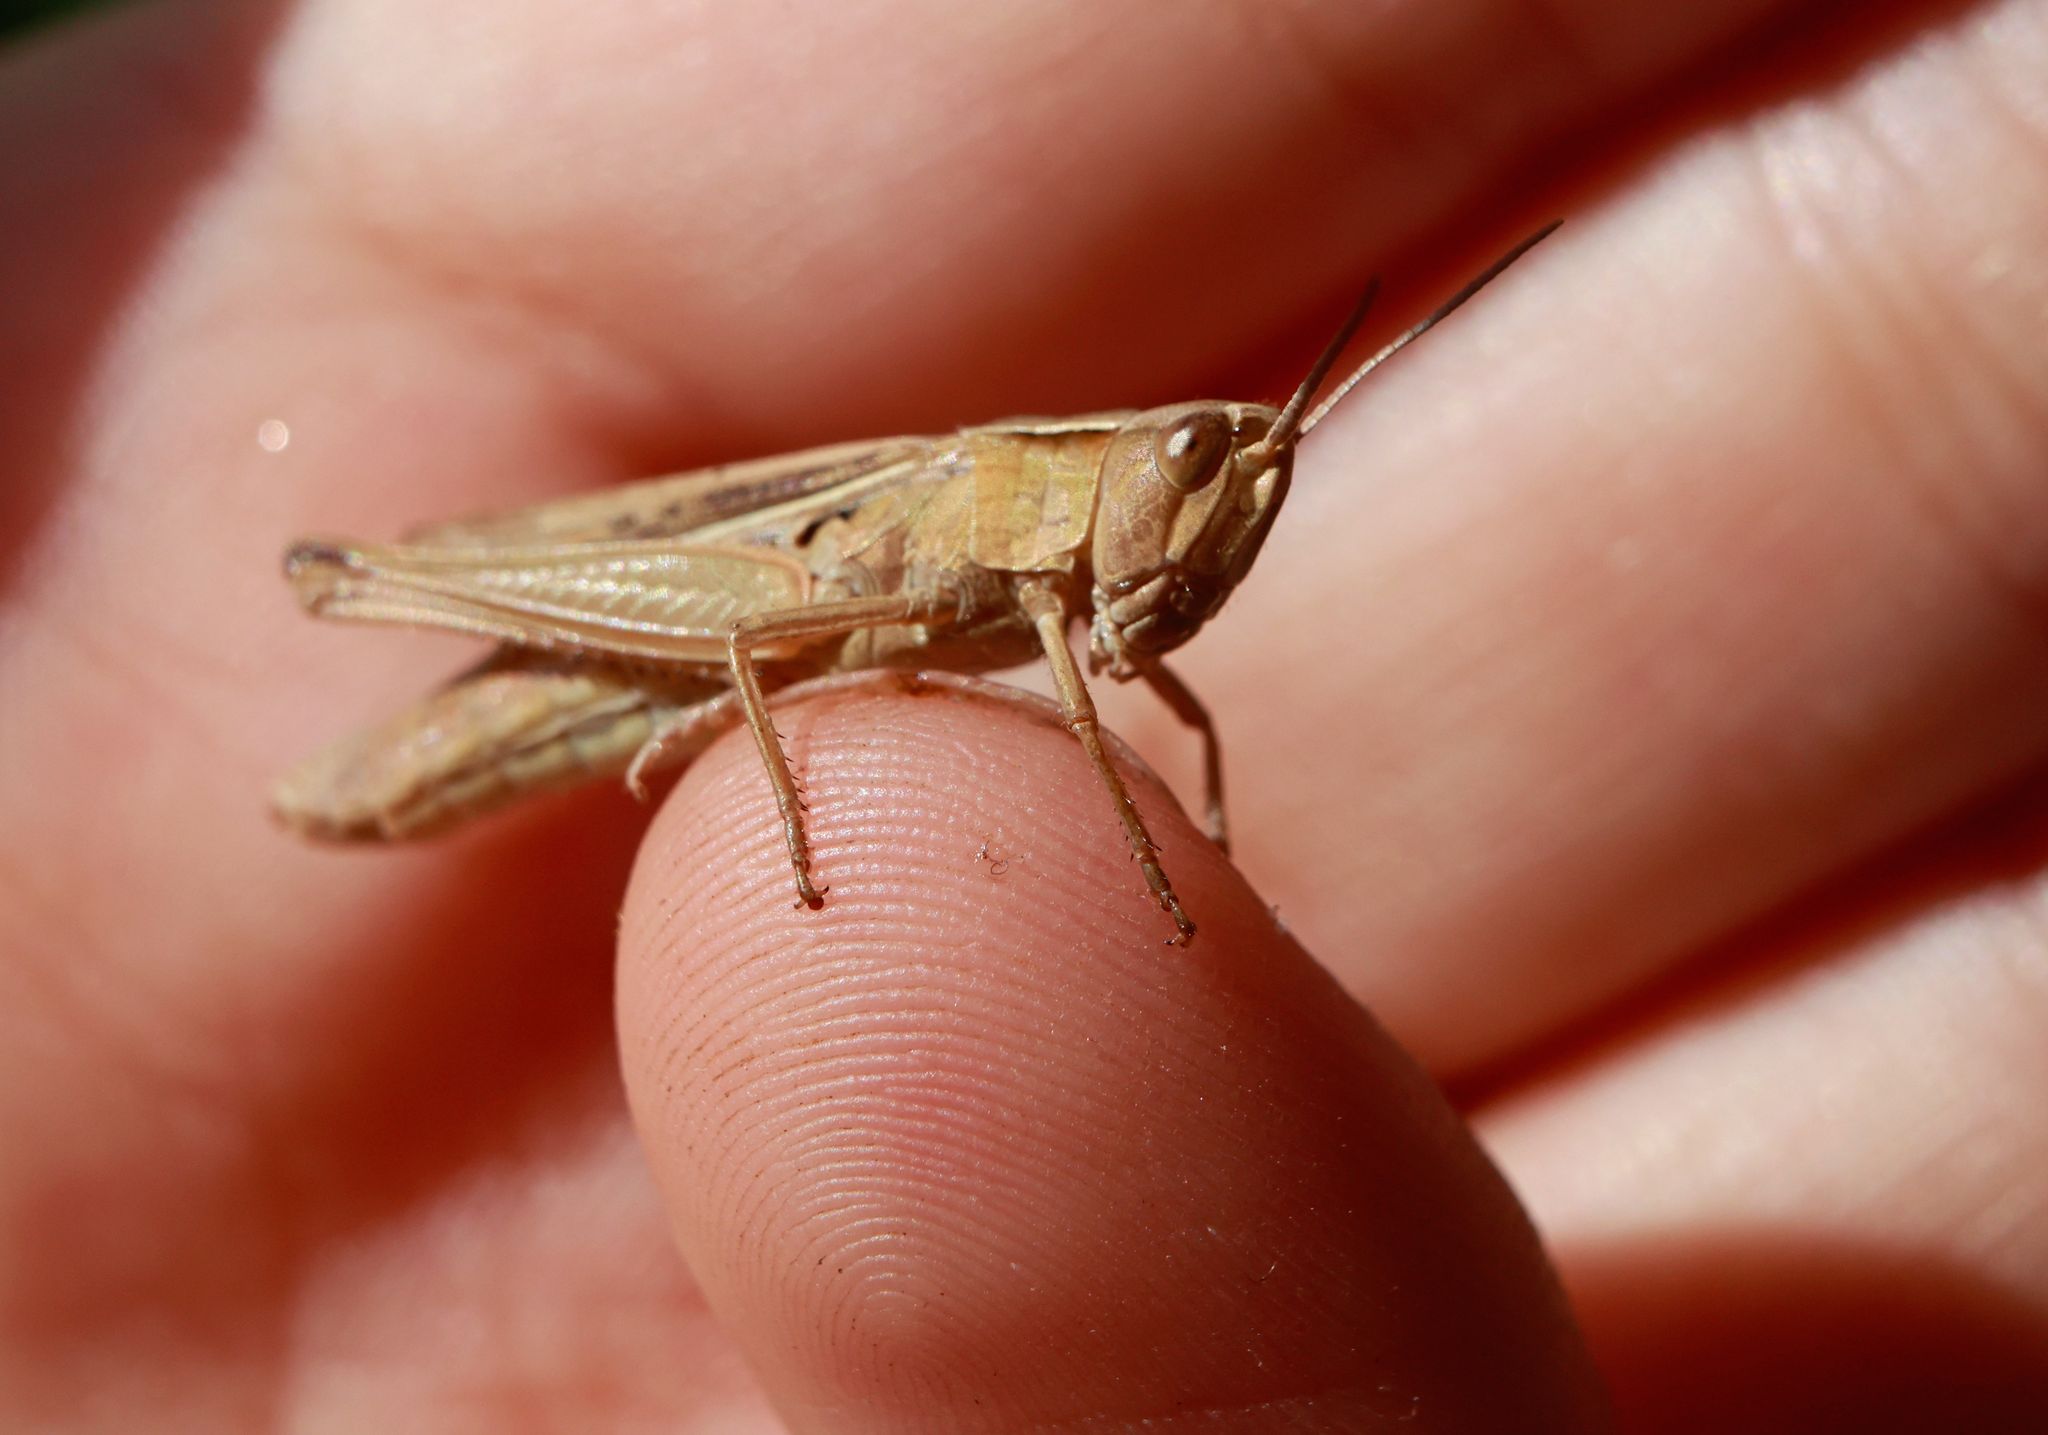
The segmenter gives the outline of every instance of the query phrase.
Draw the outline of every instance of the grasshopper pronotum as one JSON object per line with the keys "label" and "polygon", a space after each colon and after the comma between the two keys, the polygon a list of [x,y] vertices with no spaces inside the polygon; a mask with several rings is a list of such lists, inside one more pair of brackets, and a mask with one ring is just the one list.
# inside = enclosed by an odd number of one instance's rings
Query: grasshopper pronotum
{"label": "grasshopper pronotum", "polygon": [[430,527],[391,547],[308,540],[289,549],[285,570],[303,604],[322,617],[449,628],[498,640],[496,655],[388,723],[323,751],[279,782],[273,806],[287,824],[314,837],[387,839],[428,833],[528,791],[622,773],[637,792],[643,772],[684,762],[736,717],[752,729],[773,788],[801,903],[819,907],[797,785],[767,712],[766,692],[817,675],[880,668],[1002,669],[1042,655],[1049,664],[1063,716],[1102,780],[1151,891],[1185,942],[1194,932],[1098,731],[1094,705],[1067,641],[1070,624],[1087,615],[1091,671],[1147,681],[1204,742],[1209,833],[1224,841],[1219,752],[1207,710],[1161,661],[1212,617],[1249,569],[1287,493],[1295,446],[1366,373],[1459,306],[1556,226],[1525,239],[1435,311],[1366,361],[1312,411],[1309,405],[1374,299],[1371,286],[1284,406],[1204,401],[1067,418],[1009,420],[942,435],[845,444],[655,479],[509,513]]}

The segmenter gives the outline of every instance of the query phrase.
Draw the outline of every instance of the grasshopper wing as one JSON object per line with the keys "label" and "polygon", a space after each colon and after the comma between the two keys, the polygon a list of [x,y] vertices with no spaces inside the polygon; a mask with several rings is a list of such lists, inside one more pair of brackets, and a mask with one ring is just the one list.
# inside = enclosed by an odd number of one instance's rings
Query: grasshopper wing
{"label": "grasshopper wing", "polygon": [[[525,795],[622,774],[651,737],[684,715],[717,703],[730,691],[717,674],[680,675],[672,679],[630,674],[617,667],[506,649],[382,724],[334,743],[294,768],[272,789],[272,808],[282,822],[304,835],[330,841],[387,840],[431,835]],[[666,765],[687,759],[691,750],[671,742],[662,752]],[[719,730],[707,724],[697,747]]]}
{"label": "grasshopper wing", "polygon": [[765,547],[697,547],[673,541],[606,541],[527,547],[360,546],[312,540],[295,545],[286,558],[286,572],[302,602],[316,615],[346,620],[433,627],[475,634],[525,647],[684,663],[723,663],[733,622],[748,615],[800,607],[808,601],[812,579],[804,565],[791,555]]}

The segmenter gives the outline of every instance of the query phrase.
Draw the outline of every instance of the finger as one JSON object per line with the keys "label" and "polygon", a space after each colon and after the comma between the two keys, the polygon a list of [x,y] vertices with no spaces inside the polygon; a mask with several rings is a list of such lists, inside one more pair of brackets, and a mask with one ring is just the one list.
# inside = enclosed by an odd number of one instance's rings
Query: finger
{"label": "finger", "polygon": [[1673,998],[1486,1115],[1483,1129],[1554,1240],[1626,1414],[1653,1430],[2025,1429],[2048,1399],[2048,1219],[2039,1197],[2048,1126],[2038,1094],[2048,1079],[2048,949],[2039,915],[2048,883],[2048,793],[2039,782],[1968,829],[1929,840],[1725,954],[1730,976]]}
{"label": "finger", "polygon": [[[2039,641],[2048,526],[2038,478],[2048,457],[2048,358],[2038,317],[2048,300],[2048,172],[2034,161],[2048,42],[2036,4],[1978,6],[1904,50],[1828,76],[1782,106],[1704,133],[1562,233],[1340,409],[1304,443],[1293,496],[1254,575],[1180,666],[1211,702],[1230,754],[1240,861],[1288,916],[1430,1065],[1449,1072],[1492,1064],[1691,955],[1799,890],[2004,782],[2048,751],[2048,671]],[[1161,723],[1124,706],[1109,721]]]}
{"label": "finger", "polygon": [[1527,1225],[1434,1089],[1270,920],[1263,906],[1148,780],[1139,796],[1200,932],[1184,951],[1144,892],[1096,775],[1048,709],[946,694],[847,693],[779,715],[806,790],[824,909],[797,910],[769,787],[750,743],[727,740],[689,772],[645,847],[623,917],[619,1012],[629,1093],[680,1247],[796,1430],[1010,1430],[1107,1426],[1348,1429],[1418,1418],[1443,1430],[1598,1429],[1596,1397]]}

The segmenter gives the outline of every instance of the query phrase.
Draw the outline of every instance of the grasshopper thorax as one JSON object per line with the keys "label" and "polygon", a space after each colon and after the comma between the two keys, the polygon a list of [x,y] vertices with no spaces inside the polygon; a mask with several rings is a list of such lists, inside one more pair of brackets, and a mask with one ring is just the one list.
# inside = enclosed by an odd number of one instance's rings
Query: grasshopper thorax
{"label": "grasshopper thorax", "polygon": [[1093,608],[1090,649],[1091,667],[1122,680],[1134,676],[1154,658],[1182,644],[1214,615],[1252,563],[1286,492],[1292,465],[1292,442],[1276,447],[1262,443],[1280,416],[1278,409],[1251,403],[1191,402],[1137,414],[1117,432],[1104,456],[1092,541]]}

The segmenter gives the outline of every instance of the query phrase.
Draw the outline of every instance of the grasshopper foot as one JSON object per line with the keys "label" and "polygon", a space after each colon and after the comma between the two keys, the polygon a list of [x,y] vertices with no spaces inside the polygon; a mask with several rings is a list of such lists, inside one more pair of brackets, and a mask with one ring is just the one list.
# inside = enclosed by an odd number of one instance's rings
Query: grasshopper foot
{"label": "grasshopper foot", "polygon": [[829,886],[818,886],[813,883],[807,873],[799,870],[797,874],[798,897],[796,906],[814,911],[822,909],[824,895],[830,890]]}

